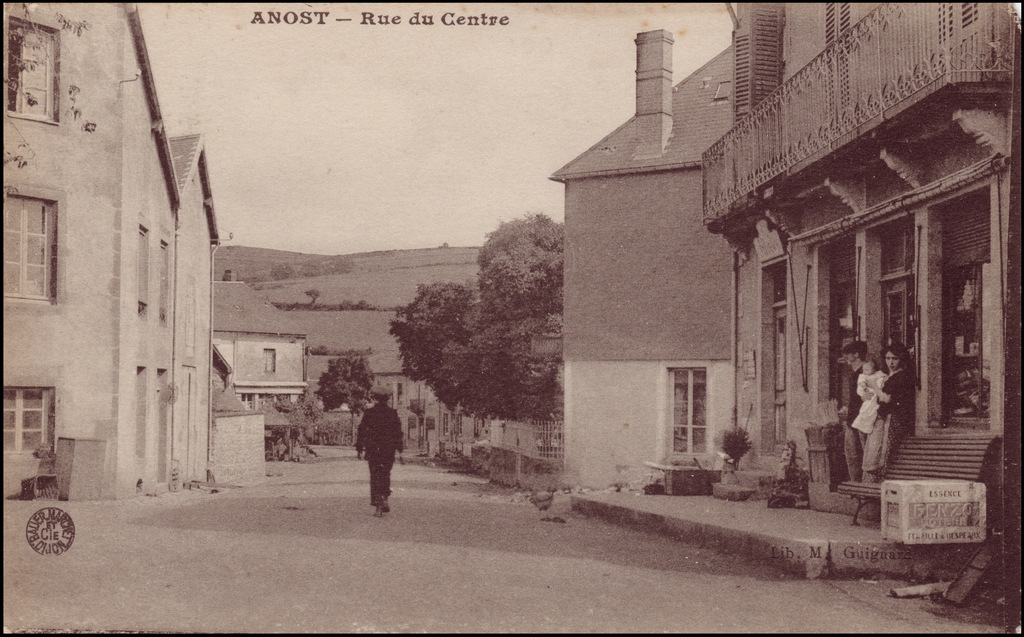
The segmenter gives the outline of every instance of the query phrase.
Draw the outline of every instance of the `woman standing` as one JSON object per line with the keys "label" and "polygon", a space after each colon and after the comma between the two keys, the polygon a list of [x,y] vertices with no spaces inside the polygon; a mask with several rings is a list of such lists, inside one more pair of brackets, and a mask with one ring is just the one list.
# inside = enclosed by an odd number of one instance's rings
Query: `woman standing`
{"label": "woman standing", "polygon": [[908,350],[900,343],[894,342],[883,349],[884,360],[889,375],[882,386],[876,391],[879,404],[878,417],[884,424],[885,437],[882,455],[884,464],[873,472],[874,481],[880,481],[883,477],[902,441],[913,432],[915,419],[916,383]]}

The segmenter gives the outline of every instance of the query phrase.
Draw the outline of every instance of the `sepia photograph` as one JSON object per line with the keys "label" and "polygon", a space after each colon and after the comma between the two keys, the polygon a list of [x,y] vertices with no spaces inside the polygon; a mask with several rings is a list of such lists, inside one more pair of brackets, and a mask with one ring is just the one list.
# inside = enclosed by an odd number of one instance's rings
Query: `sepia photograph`
{"label": "sepia photograph", "polygon": [[163,633],[1021,633],[1020,3],[394,3],[5,3],[4,8],[4,633]]}

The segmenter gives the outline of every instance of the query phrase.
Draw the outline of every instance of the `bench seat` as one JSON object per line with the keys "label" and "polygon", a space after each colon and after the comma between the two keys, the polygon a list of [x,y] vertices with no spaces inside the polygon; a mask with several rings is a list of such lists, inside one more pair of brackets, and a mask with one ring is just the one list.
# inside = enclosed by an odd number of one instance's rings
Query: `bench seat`
{"label": "bench seat", "polygon": [[[884,480],[962,480],[974,482],[983,482],[983,472],[997,448],[998,436],[957,436],[953,437],[930,438],[912,437],[903,441],[892,464],[886,471]],[[860,510],[871,500],[881,500],[881,483],[848,481],[840,484],[837,489],[838,493],[858,499],[858,505],[851,524],[856,525]]]}

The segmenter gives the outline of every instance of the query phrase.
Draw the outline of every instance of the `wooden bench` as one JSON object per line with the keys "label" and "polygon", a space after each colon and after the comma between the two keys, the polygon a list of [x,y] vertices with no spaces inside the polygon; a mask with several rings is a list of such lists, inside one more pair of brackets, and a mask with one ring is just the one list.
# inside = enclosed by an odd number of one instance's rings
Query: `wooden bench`
{"label": "wooden bench", "polygon": [[[975,482],[984,482],[983,472],[998,448],[999,436],[958,436],[929,438],[913,437],[905,439],[900,447],[892,464],[886,471],[884,480],[963,480]],[[868,501],[881,499],[881,483],[875,483],[847,481],[838,485],[837,492],[858,499],[858,505],[851,524],[856,525],[859,512]]]}

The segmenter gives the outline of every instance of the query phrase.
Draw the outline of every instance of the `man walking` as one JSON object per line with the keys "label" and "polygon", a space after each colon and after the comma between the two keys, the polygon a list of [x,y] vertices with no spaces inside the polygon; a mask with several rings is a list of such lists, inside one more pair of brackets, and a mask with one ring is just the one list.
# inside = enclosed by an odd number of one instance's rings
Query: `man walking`
{"label": "man walking", "polygon": [[844,345],[841,351],[843,361],[852,371],[851,382],[844,426],[844,451],[850,480],[859,482],[862,478],[863,447],[866,435],[854,428],[852,424],[860,411],[862,400],[856,391],[856,379],[863,369],[867,355],[867,342],[857,340]]}
{"label": "man walking", "polygon": [[390,493],[390,474],[394,463],[396,451],[400,453],[403,449],[401,424],[397,411],[388,406],[388,401],[391,396],[390,389],[383,387],[376,387],[370,392],[375,404],[364,413],[358,429],[357,452],[363,454],[369,465],[371,506],[377,507],[374,516],[381,517],[390,510],[388,500]]}

